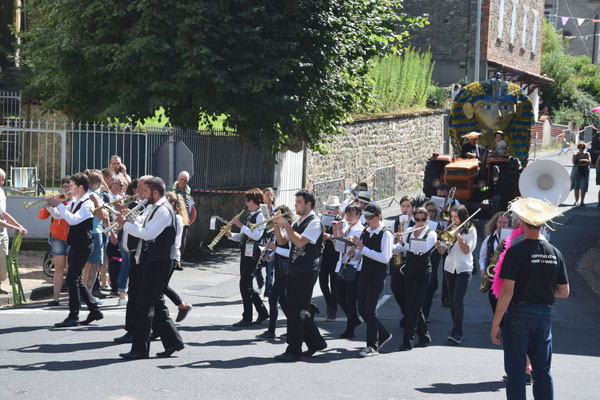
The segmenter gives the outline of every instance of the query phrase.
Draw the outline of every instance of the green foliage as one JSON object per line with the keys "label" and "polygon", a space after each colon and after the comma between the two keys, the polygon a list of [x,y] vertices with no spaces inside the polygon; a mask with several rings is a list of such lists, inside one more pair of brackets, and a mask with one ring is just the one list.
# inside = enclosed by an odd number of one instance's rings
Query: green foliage
{"label": "green foliage", "polygon": [[33,12],[44,17],[31,20],[21,55],[32,71],[28,86],[30,96],[42,99],[47,109],[64,109],[77,119],[113,119],[139,121],[152,116],[161,106],[172,125],[196,127],[199,121],[210,126],[219,116],[226,115],[225,126],[237,130],[240,135],[262,146],[276,150],[293,140],[305,140],[312,149],[319,150],[322,136],[341,132],[341,123],[348,121],[350,112],[372,101],[367,76],[370,60],[401,50],[409,29],[426,24],[425,18],[408,16],[401,12],[401,0],[316,0],[290,1],[255,0],[131,0],[127,2],[112,0],[31,0],[26,3]]}
{"label": "green foliage", "polygon": [[564,122],[571,121],[577,123],[581,126],[591,124],[596,126],[600,121],[600,116],[591,110],[600,103],[600,67],[591,63],[591,58],[587,56],[574,57],[566,53],[562,38],[552,25],[544,21],[541,72],[554,80],[554,82],[541,88],[542,107],[548,108],[552,117],[555,122]]}
{"label": "green foliage", "polygon": [[433,108],[440,108],[445,105],[449,98],[449,91],[447,87],[441,87],[433,85],[430,86],[429,95],[427,101],[427,106]]}
{"label": "green foliage", "polygon": [[412,107],[425,106],[430,93],[431,77],[435,62],[431,61],[432,56],[430,51],[422,52],[412,49],[408,49],[402,55],[392,54],[386,57],[376,59],[370,72],[373,82],[373,94],[376,100],[374,111],[383,112],[392,112]]}

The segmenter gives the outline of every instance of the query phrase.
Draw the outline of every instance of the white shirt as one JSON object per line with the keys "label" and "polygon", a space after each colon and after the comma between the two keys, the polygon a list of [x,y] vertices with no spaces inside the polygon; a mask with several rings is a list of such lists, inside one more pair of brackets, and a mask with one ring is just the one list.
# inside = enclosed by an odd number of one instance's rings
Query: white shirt
{"label": "white shirt", "polygon": [[[423,229],[417,238],[418,239],[426,239],[426,248],[425,252],[418,252],[414,254],[418,254],[416,255],[421,255],[431,250],[434,246],[437,239],[437,234],[431,230],[425,235],[427,229]],[[413,238],[415,238],[414,233],[415,231],[409,233],[403,234],[403,244],[399,243],[394,245],[392,252],[394,254],[405,253],[410,251],[410,244],[408,240],[409,235]]]}
{"label": "white shirt", "polygon": [[[122,236],[121,243],[122,247],[125,252],[134,252],[137,250],[135,249],[129,249],[127,245],[129,233],[124,230],[122,232]],[[151,208],[152,207],[146,206],[141,214],[136,217],[136,223],[143,224],[143,222],[148,214]]]}
{"label": "white shirt", "polygon": [[176,230],[175,243],[176,250],[174,256],[175,261],[180,261],[181,254],[180,249],[183,230],[183,219],[181,215],[177,214],[175,215],[177,224]]}
{"label": "white shirt", "polygon": [[[237,242],[241,242],[243,236],[241,235],[246,235],[250,239],[254,241],[259,241],[263,235],[263,231],[265,227],[264,225],[251,231],[249,227],[245,225],[243,225],[240,232],[233,234],[229,239]],[[259,208],[255,211],[250,213],[249,217],[251,217],[258,213],[256,220],[256,225],[264,221],[264,217]]]}
{"label": "white shirt", "polygon": [[479,261],[480,270],[482,271],[486,269],[487,267],[486,263],[487,255],[487,249],[488,243],[491,237],[495,237],[493,249],[495,253],[499,243],[498,238],[497,231],[494,231],[494,233],[490,235],[486,236],[480,248]]}
{"label": "white shirt", "polygon": [[[381,251],[379,252],[369,248],[363,247],[362,251],[362,255],[367,257],[375,261],[386,264],[388,263],[392,256],[393,239],[393,234],[388,230],[386,230],[383,235],[381,243]],[[383,228],[383,224],[373,231],[370,227],[366,228],[370,238],[374,235],[378,234]]]}
{"label": "white shirt", "polygon": [[[354,256],[351,260],[348,255],[352,253],[352,248],[346,244],[340,241],[334,240],[334,247],[336,251],[340,253],[340,255],[335,270],[336,273],[340,271],[342,264],[348,263],[358,266],[358,271],[360,271],[362,266],[362,255],[358,248],[354,248]],[[359,221],[355,225],[351,226],[345,222],[342,229],[344,238],[347,238],[351,236],[360,237],[364,227]]]}
{"label": "white shirt", "polygon": [[462,235],[463,240],[467,243],[469,250],[468,254],[464,253],[457,242],[451,247],[446,258],[444,266],[444,270],[453,273],[472,272],[473,266],[473,257],[472,253],[476,247],[477,241],[477,234],[475,228],[471,227],[467,233]]}
{"label": "white shirt", "polygon": [[[292,242],[288,239],[287,245],[281,246],[277,246],[275,253],[278,254],[283,257],[288,258],[289,258],[291,247]],[[282,228],[282,235],[287,238],[287,234],[285,228]]]}
{"label": "white shirt", "polygon": [[[406,222],[407,216],[403,215],[400,215],[400,218],[405,221],[404,222],[403,230],[407,230],[411,224],[412,223],[413,227],[415,223],[414,219],[414,216],[411,216],[410,220]],[[394,234],[397,230],[397,222],[395,218],[390,227],[390,229]]]}
{"label": "white shirt", "polygon": [[[76,199],[70,203],[70,207],[68,207],[61,202],[56,208],[58,215],[65,219],[69,225],[77,225],[83,221],[94,217],[92,211],[93,206],[93,202],[90,200],[89,193],[85,193],[82,197]],[[73,213],[73,212],[78,206],[81,202],[85,202],[81,206],[77,212]]]}
{"label": "white shirt", "polygon": [[[311,244],[316,244],[317,241],[320,235],[322,235],[322,229],[320,221],[318,218],[314,218],[308,225],[302,233],[301,236],[307,238]],[[293,223],[292,227],[297,227],[307,218],[311,215],[316,215],[314,211],[311,211],[309,214],[302,218],[298,219]],[[286,231],[283,236],[289,240],[289,236]]]}
{"label": "white shirt", "polygon": [[[165,228],[170,226],[173,224],[172,215],[173,211],[171,206],[167,201],[165,197],[161,197],[157,202],[147,207],[144,213],[145,217],[143,223],[139,224],[139,219],[134,223],[126,222],[123,227],[123,231],[128,233],[145,241],[150,241],[156,239],[162,232]],[[148,220],[149,215],[156,209],[157,209],[152,218],[153,219]]]}
{"label": "white shirt", "polygon": [[[4,214],[6,211],[6,196],[4,191],[0,186],[0,216]],[[6,233],[6,229],[7,228],[4,227],[0,228],[0,233],[2,234]],[[4,218],[0,218],[3,221],[5,221]]]}

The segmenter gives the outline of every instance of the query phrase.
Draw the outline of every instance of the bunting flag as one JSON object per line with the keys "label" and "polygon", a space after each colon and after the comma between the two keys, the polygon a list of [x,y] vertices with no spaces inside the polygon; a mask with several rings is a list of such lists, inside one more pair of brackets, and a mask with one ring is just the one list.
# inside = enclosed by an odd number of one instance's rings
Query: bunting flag
{"label": "bunting flag", "polygon": [[563,16],[561,18],[563,27],[565,24],[566,26],[567,21],[568,23],[569,17]]}
{"label": "bunting flag", "polygon": [[577,21],[578,25],[582,25],[585,20],[585,18],[577,18]]}
{"label": "bunting flag", "polygon": [[594,23],[596,23],[600,22],[600,19],[592,19],[593,24]]}

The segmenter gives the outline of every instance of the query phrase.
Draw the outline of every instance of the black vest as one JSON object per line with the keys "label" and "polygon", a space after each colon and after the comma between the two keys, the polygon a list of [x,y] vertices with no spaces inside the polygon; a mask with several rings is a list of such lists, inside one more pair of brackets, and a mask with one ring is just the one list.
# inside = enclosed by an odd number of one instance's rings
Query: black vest
{"label": "black vest", "polygon": [[[483,267],[487,268],[489,266],[489,262],[495,251],[494,249],[494,245],[495,241],[494,240],[496,233],[495,231],[489,238],[487,244],[487,251],[486,255],[485,266]],[[498,240],[498,244],[500,244],[499,242]]]}
{"label": "black vest", "polygon": [[[326,240],[323,249],[322,258],[325,260],[335,260],[336,263],[339,258],[339,253],[335,249],[333,240]],[[325,233],[332,235],[333,233],[333,225],[325,228]],[[342,219],[338,216],[336,216],[334,221],[339,221]]]}
{"label": "black vest", "polygon": [[[290,252],[289,275],[292,276],[305,273],[318,272],[320,268],[320,260],[322,245],[322,233],[315,244],[309,242],[302,248],[298,248],[292,243]],[[298,225],[291,226],[294,231],[301,235],[307,227],[309,223],[317,218],[316,215],[312,214],[307,217]]]}
{"label": "black vest", "polygon": [[[74,246],[91,246],[92,242],[93,216],[83,221],[76,225],[70,225],[67,240],[67,244]],[[91,201],[89,198],[78,204],[72,212],[73,214],[77,213],[80,209],[84,202]]]}
{"label": "black vest", "polygon": [[[245,257],[245,248],[247,243],[249,242],[253,244],[253,254],[252,258],[257,259],[260,255],[260,249],[258,245],[259,241],[254,241],[243,234],[241,239],[240,244],[241,253],[242,257]],[[261,211],[258,211],[253,214],[250,214],[247,218],[245,224],[247,227],[249,223],[256,224],[257,218]],[[263,233],[264,236],[264,230]]]}
{"label": "black vest", "polygon": [[[371,238],[367,228],[364,229],[361,235],[361,241],[365,247],[377,252],[381,252],[381,245],[383,236],[386,231],[390,231],[388,227],[383,227],[378,234],[374,234]],[[381,263],[363,255],[362,262],[362,269],[367,271],[372,270],[381,269],[386,270],[389,261],[388,259],[388,263]]]}
{"label": "black vest", "polygon": [[[171,248],[175,242],[176,230],[174,225],[176,222],[175,217],[171,212],[172,221],[170,225],[164,228],[162,232],[152,241],[142,241],[142,254],[140,260],[140,265],[147,265],[153,263],[169,260],[171,259],[170,254]],[[157,207],[147,216],[147,221],[149,221],[153,218],[159,207]],[[172,264],[168,263],[169,267]],[[160,207],[164,207],[162,204]]]}
{"label": "black vest", "polygon": [[[424,274],[432,272],[432,265],[430,260],[432,251],[431,250],[421,255],[418,255],[409,251],[406,252],[404,273]],[[410,244],[410,241],[413,237],[413,232],[408,234],[407,240]],[[425,227],[426,233],[425,238],[430,231],[431,231],[429,227]]]}

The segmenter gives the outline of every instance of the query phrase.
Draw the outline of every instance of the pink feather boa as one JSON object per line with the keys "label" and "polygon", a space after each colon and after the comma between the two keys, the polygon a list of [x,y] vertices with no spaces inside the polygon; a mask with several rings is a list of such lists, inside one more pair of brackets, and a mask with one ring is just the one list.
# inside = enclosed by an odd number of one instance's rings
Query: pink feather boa
{"label": "pink feather boa", "polygon": [[510,247],[514,238],[524,233],[522,227],[517,227],[519,228],[514,229],[509,238],[505,239],[505,248],[499,257],[499,259],[494,271],[494,277],[490,280],[492,280],[492,285],[491,290],[493,295],[498,298],[500,293],[503,286],[504,279],[501,279],[499,276],[504,258],[507,251]]}

